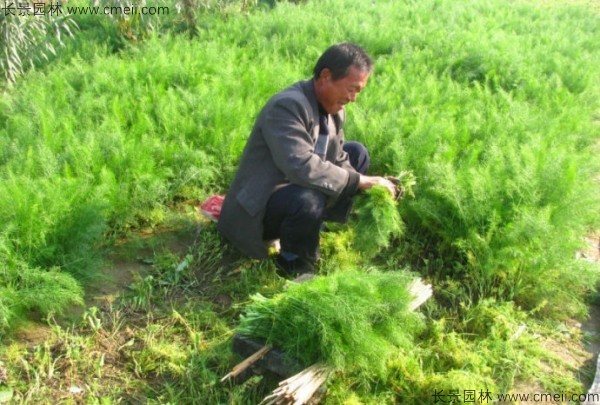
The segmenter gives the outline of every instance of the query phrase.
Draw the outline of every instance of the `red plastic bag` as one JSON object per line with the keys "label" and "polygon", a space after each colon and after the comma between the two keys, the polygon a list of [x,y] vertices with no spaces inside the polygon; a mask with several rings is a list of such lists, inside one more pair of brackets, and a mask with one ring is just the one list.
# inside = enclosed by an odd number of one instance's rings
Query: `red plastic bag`
{"label": "red plastic bag", "polygon": [[220,216],[221,210],[224,200],[225,196],[214,195],[209,198],[199,207],[200,213],[212,221],[217,222]]}

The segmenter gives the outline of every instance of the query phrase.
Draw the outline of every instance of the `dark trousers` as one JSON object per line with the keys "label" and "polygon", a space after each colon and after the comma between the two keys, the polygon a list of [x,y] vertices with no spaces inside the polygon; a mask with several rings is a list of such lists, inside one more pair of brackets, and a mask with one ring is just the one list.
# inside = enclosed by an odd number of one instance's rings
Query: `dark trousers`
{"label": "dark trousers", "polygon": [[[324,220],[339,222],[346,222],[352,206],[352,198],[348,197],[339,200],[331,207],[326,207],[328,197],[322,192],[292,184],[278,190],[272,194],[267,204],[265,217],[263,221],[264,227],[264,240],[280,239],[281,251],[313,262],[318,258],[319,238],[319,233]],[[360,142],[349,142],[344,144],[343,149],[348,153],[350,162],[354,169],[361,174],[366,174],[370,163],[368,151]]]}

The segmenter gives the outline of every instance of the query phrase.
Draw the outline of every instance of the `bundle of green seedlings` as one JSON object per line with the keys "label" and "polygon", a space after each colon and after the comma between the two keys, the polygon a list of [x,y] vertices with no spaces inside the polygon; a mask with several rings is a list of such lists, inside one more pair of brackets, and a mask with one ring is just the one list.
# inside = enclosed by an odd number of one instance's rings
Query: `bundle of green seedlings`
{"label": "bundle of green seedlings", "polygon": [[353,374],[367,384],[375,378],[383,378],[388,373],[387,361],[400,349],[412,347],[414,336],[423,329],[422,317],[408,310],[408,305],[413,298],[407,289],[414,276],[405,271],[383,272],[373,270],[368,272],[351,270],[326,276],[318,276],[312,280],[301,284],[290,283],[287,290],[269,299],[259,294],[253,295],[241,318],[237,333],[252,338],[260,338],[282,349],[304,366],[309,366],[318,362],[324,363],[333,370]]}
{"label": "bundle of green seedlings", "polygon": [[[367,190],[358,200],[356,213],[358,217],[357,221],[353,226],[354,232],[353,245],[354,249],[361,253],[366,258],[372,258],[382,250],[388,247],[392,238],[402,236],[405,226],[400,216],[397,206],[397,201],[384,186],[376,186]],[[416,183],[414,176],[409,172],[403,171],[398,178],[399,184],[398,192],[406,193],[414,197],[412,188]]]}

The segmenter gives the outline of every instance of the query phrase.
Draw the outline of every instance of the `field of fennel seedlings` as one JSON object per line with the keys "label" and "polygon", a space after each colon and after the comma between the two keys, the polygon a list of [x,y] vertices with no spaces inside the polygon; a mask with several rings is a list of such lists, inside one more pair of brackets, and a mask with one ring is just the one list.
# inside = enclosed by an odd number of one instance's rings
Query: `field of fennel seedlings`
{"label": "field of fennel seedlings", "polygon": [[[375,70],[356,104],[348,106],[347,138],[363,142],[371,150],[372,173],[395,175],[406,169],[415,175],[414,197],[406,197],[397,208],[402,221],[376,249],[356,240],[355,228],[368,229],[368,196],[357,202],[360,216],[322,236],[321,274],[410,272],[433,284],[434,295],[408,329],[411,335],[372,370],[337,372],[330,378],[325,403],[434,403],[436,393],[476,392],[476,402],[487,403],[482,391],[493,395],[512,392],[584,393],[594,370],[572,360],[583,338],[571,320],[583,318],[596,297],[598,265],[575,258],[587,235],[600,228],[600,187],[598,183],[600,143],[600,15],[587,3],[422,0],[362,2],[327,0],[236,8],[233,1],[228,7],[196,15],[194,36],[167,27],[131,44],[106,27],[104,16],[79,18],[80,32],[45,65],[29,71],[12,86],[2,85],[0,105],[0,373],[0,401],[31,402],[257,403],[276,386],[270,375],[256,375],[241,384],[219,384],[219,379],[240,360],[231,350],[231,339],[253,294],[271,298],[282,292],[285,281],[276,276],[272,262],[242,259],[222,244],[212,225],[200,221],[193,206],[211,194],[226,192],[253,120],[271,94],[309,75],[317,56],[333,42],[350,41],[360,44],[375,58]],[[90,291],[124,272],[130,275],[111,300],[95,300]],[[49,325],[38,339],[22,338],[39,323]],[[562,345],[571,357],[553,351]]]}

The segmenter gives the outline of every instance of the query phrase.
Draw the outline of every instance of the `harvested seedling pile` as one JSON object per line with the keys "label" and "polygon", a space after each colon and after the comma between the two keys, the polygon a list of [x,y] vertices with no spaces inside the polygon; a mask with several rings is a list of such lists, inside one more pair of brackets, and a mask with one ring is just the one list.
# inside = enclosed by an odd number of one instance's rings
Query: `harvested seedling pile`
{"label": "harvested seedling pile", "polygon": [[320,276],[310,281],[300,284],[291,283],[288,289],[270,299],[258,294],[252,296],[252,303],[247,307],[238,330],[240,334],[254,338],[262,338],[281,348],[306,366],[323,361],[333,369],[360,374],[368,378],[372,376],[384,376],[386,372],[386,361],[400,348],[407,347],[412,344],[414,334],[423,328],[421,318],[408,310],[408,305],[412,298],[407,290],[413,276],[406,272],[379,272],[374,270],[369,272],[348,271],[335,273],[329,276]]}

